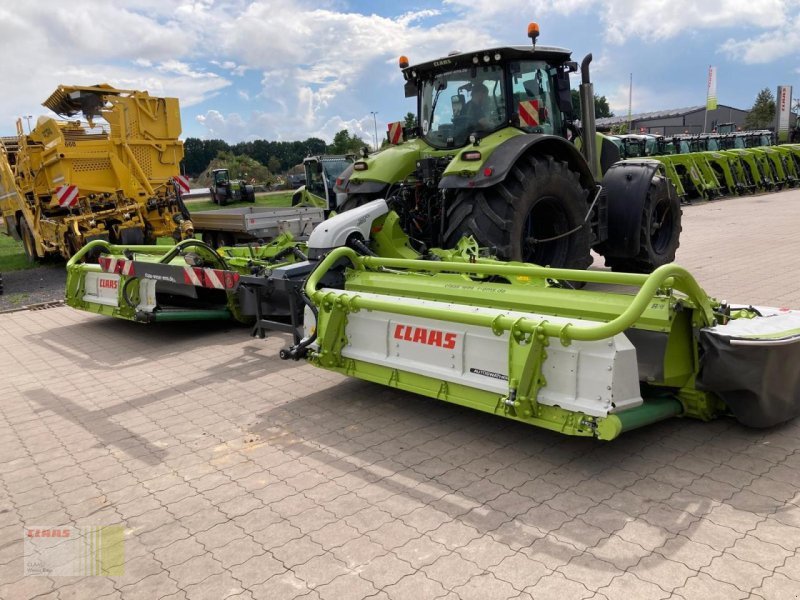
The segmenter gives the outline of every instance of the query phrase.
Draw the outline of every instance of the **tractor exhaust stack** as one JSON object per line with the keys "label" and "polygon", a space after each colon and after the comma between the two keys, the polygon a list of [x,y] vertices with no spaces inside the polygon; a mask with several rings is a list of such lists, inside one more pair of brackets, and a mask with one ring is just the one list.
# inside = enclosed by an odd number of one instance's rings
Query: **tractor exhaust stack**
{"label": "tractor exhaust stack", "polygon": [[591,171],[597,181],[603,175],[599,172],[598,165],[598,159],[596,141],[596,130],[594,104],[594,96],[593,85],[590,80],[589,65],[592,60],[592,53],[585,56],[581,63],[581,82],[579,89],[581,104],[582,144],[583,153]]}

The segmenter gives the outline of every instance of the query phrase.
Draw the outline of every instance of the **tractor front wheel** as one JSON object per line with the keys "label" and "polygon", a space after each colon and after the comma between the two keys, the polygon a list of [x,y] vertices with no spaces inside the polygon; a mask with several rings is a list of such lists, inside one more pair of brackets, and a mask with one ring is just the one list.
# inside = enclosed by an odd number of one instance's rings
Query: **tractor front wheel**
{"label": "tractor front wheel", "polygon": [[680,242],[681,222],[682,213],[679,199],[666,178],[657,174],[651,181],[649,191],[643,209],[640,228],[640,242],[638,255],[634,257],[606,257],[606,265],[617,271],[641,273],[650,273],[655,269],[674,260]]}
{"label": "tractor front wheel", "polygon": [[578,174],[570,169],[567,163],[548,157],[524,157],[513,167],[505,180],[489,188],[460,190],[448,209],[445,237],[445,247],[454,247],[463,235],[472,235],[481,247],[487,247],[501,259],[522,261],[559,268],[584,269],[591,265],[590,244],[590,228],[585,216],[589,207],[587,190],[581,186]]}

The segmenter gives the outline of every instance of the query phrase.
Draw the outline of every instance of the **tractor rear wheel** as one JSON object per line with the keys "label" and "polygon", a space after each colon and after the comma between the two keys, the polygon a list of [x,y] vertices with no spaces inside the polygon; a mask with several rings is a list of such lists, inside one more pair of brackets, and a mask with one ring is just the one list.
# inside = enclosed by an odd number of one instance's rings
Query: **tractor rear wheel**
{"label": "tractor rear wheel", "polygon": [[363,205],[373,200],[385,197],[382,195],[358,194],[350,194],[337,212],[341,213]]}
{"label": "tractor rear wheel", "polygon": [[33,264],[37,259],[36,246],[33,234],[26,220],[22,218],[20,225],[20,236],[23,244],[23,248],[28,262]]}
{"label": "tractor rear wheel", "polygon": [[656,268],[674,261],[676,252],[680,242],[681,222],[681,214],[680,200],[665,177],[656,174],[651,181],[649,192],[643,208],[641,221],[639,253],[634,257],[606,257],[605,263],[615,271],[642,273],[650,273]]}
{"label": "tractor rear wheel", "polygon": [[591,265],[590,244],[590,228],[586,220],[588,192],[580,183],[578,174],[570,169],[567,163],[548,157],[527,156],[522,158],[512,169],[505,180],[489,188],[460,190],[447,210],[447,221],[444,242],[445,247],[454,247],[463,235],[472,235],[481,247],[488,247],[501,259],[522,261],[559,268],[584,269]]}

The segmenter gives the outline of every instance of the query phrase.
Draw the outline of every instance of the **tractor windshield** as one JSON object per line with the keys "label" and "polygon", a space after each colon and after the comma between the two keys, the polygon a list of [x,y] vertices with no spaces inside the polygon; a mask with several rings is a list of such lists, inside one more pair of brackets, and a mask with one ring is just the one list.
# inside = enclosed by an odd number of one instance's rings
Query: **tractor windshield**
{"label": "tractor windshield", "polygon": [[350,158],[342,157],[343,158],[329,159],[322,159],[322,165],[329,189],[333,187],[336,179],[345,169],[354,162]]}
{"label": "tractor windshield", "polygon": [[421,91],[420,122],[423,137],[434,147],[444,148],[465,146],[472,132],[490,132],[502,126],[507,120],[505,108],[504,78],[501,66],[491,66],[460,69],[449,72],[438,74],[432,79],[422,82]]}

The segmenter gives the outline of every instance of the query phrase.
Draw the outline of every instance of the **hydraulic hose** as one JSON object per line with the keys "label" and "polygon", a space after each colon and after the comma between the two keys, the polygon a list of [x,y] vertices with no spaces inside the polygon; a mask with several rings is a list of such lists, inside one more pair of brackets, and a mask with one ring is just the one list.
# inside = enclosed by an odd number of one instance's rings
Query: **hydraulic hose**
{"label": "hydraulic hose", "polygon": [[296,361],[306,356],[308,347],[316,341],[317,335],[318,310],[309,297],[306,292],[306,287],[309,279],[314,270],[302,283],[298,291],[299,295],[303,302],[313,313],[315,321],[315,326],[312,333],[301,340],[296,344],[288,348],[281,349],[279,353],[280,358],[284,360],[291,359]]}
{"label": "hydraulic hose", "polygon": [[177,244],[158,261],[163,264],[168,263],[178,255],[183,250],[189,247],[196,247],[201,248],[209,252],[223,269],[228,270],[229,266],[223,257],[216,252],[213,247],[200,240],[194,239],[189,239],[181,241]]}

